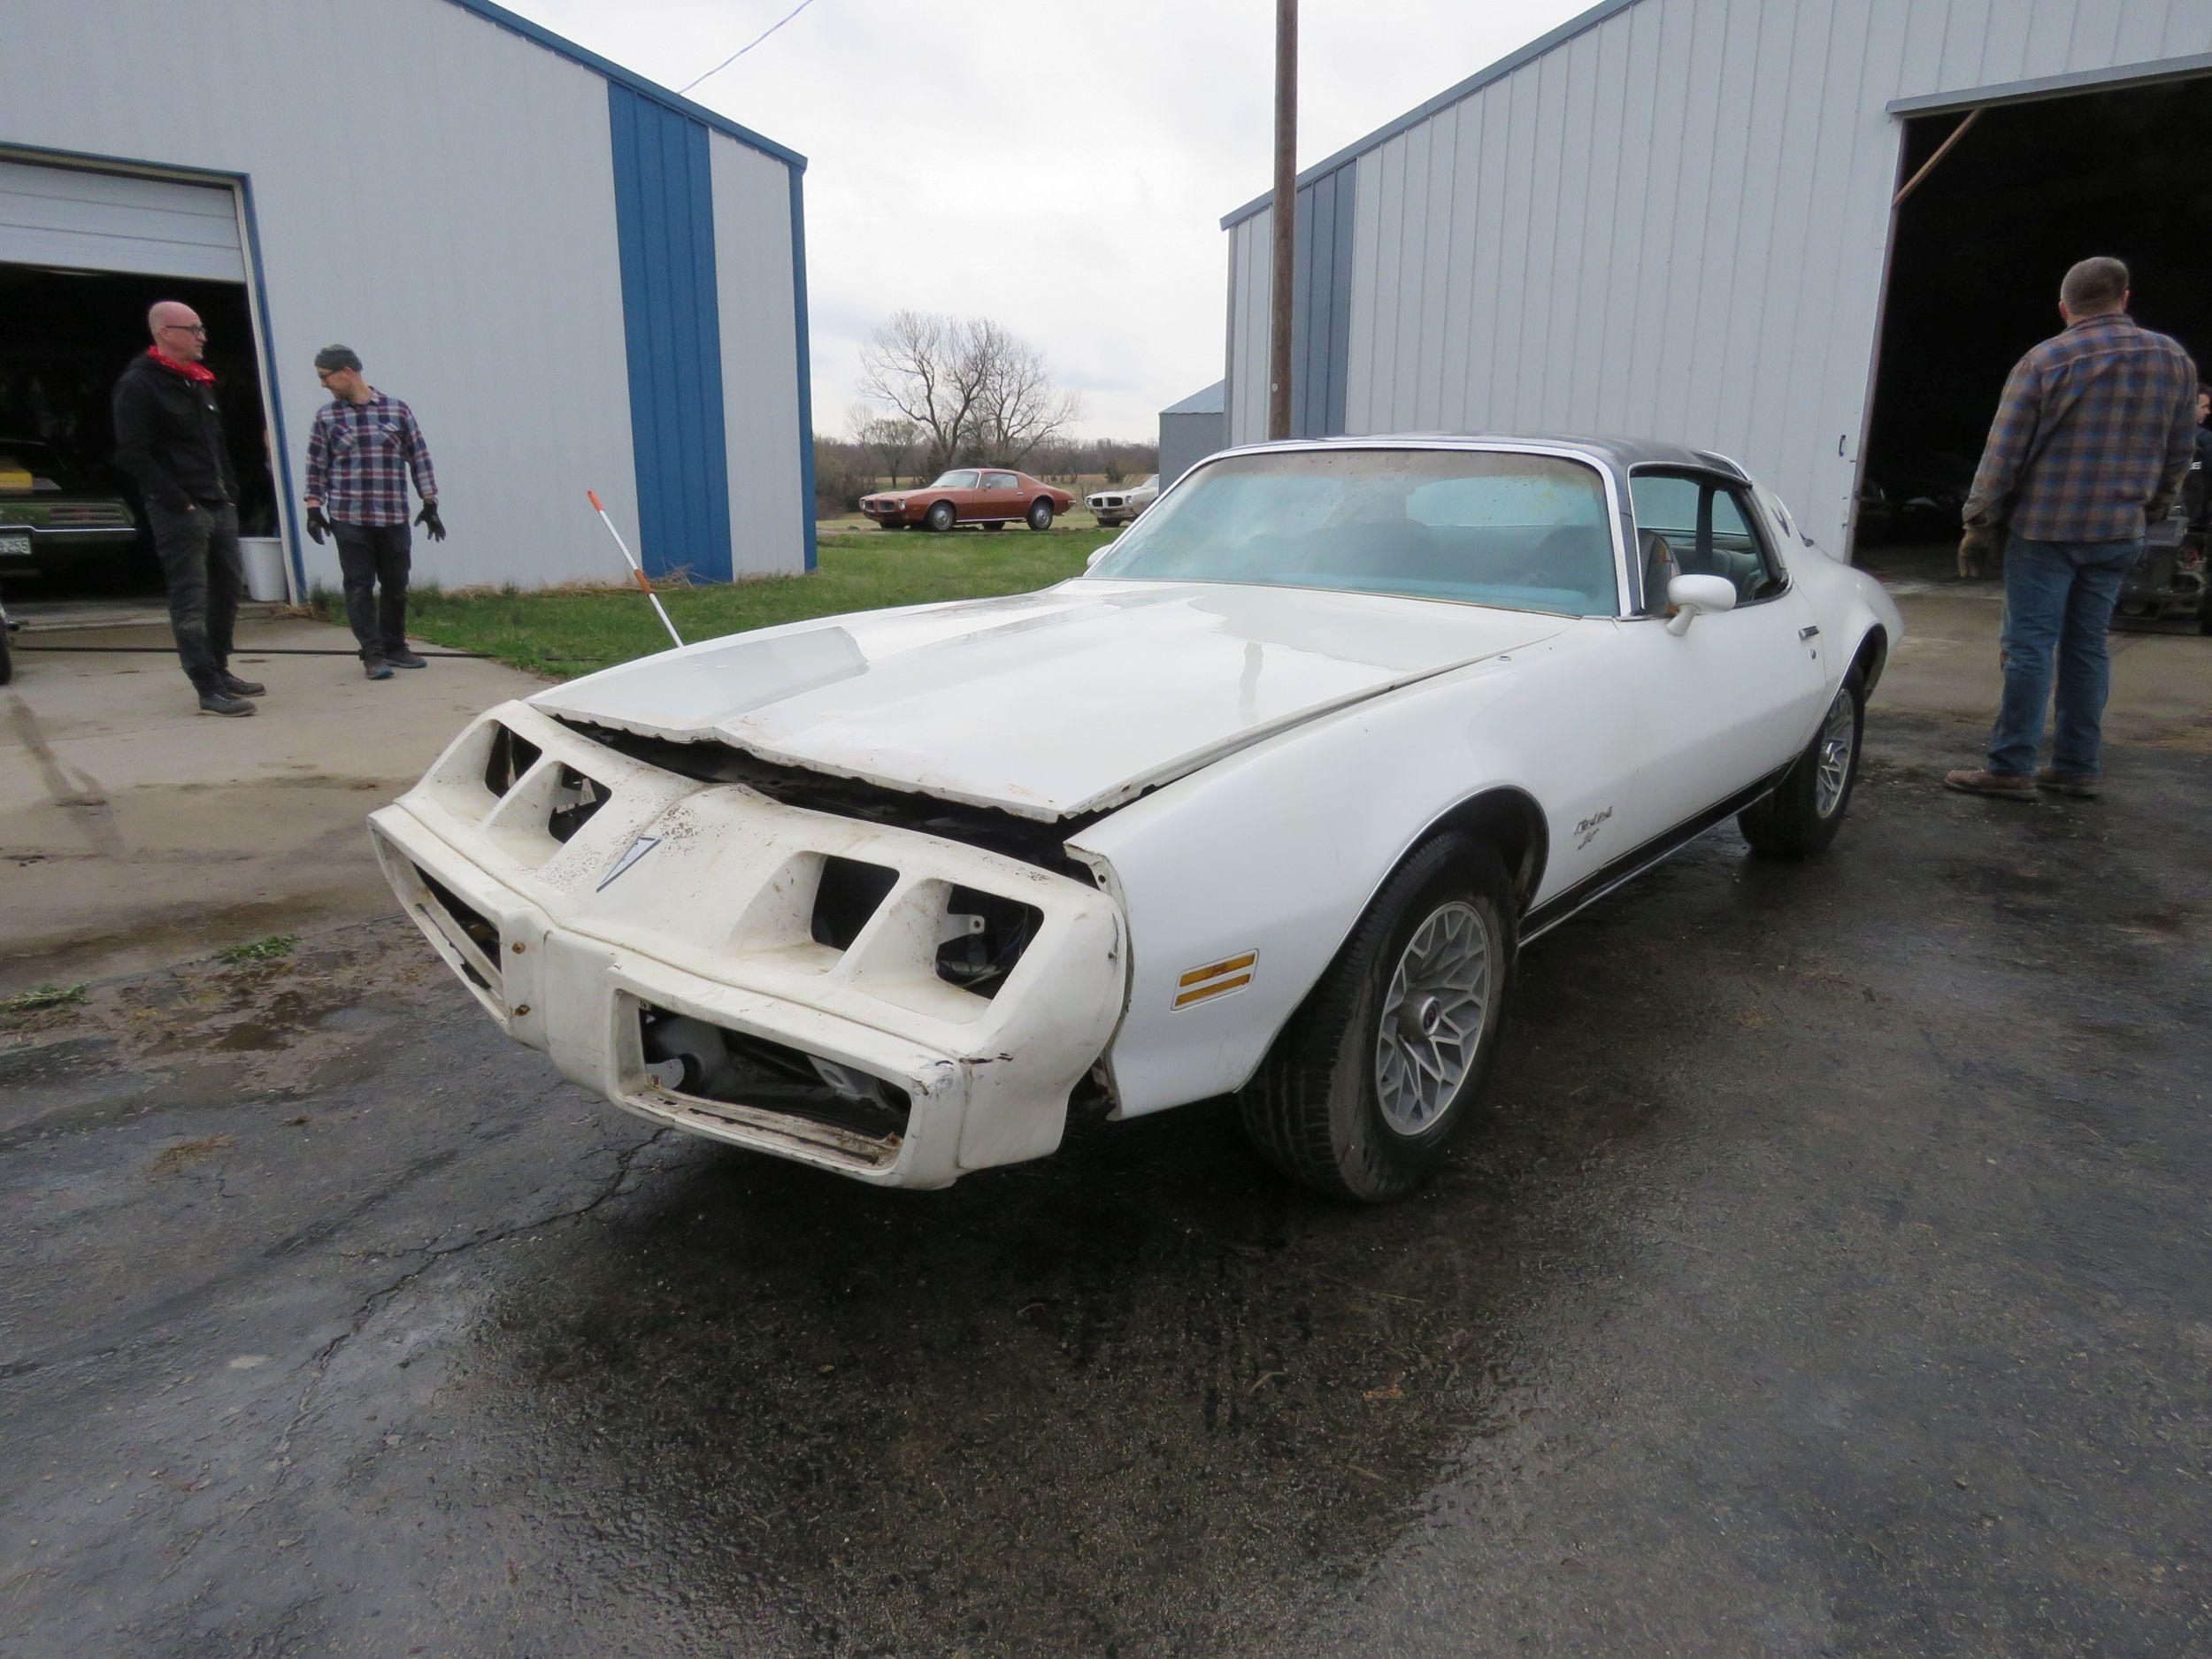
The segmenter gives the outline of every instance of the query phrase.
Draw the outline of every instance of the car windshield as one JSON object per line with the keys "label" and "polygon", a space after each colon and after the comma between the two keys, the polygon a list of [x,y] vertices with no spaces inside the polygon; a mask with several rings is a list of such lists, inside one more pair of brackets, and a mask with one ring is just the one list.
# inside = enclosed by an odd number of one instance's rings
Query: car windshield
{"label": "car windshield", "polygon": [[978,473],[972,470],[956,470],[944,472],[927,488],[977,488]]}
{"label": "car windshield", "polygon": [[1577,460],[1525,453],[1465,450],[1333,449],[1232,457],[1203,466],[1160,499],[1090,572],[1094,578],[1204,581],[1329,588],[1587,616],[1617,614],[1614,552],[1602,480],[1594,466]]}
{"label": "car windshield", "polygon": [[0,494],[59,490],[62,487],[58,480],[59,466],[56,455],[43,444],[0,442]]}

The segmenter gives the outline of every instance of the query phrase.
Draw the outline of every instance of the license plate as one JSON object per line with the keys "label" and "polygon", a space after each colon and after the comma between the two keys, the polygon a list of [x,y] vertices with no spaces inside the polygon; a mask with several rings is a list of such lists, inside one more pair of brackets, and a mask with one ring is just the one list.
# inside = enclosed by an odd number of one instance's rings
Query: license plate
{"label": "license plate", "polygon": [[27,533],[0,533],[0,557],[28,557],[31,554],[31,536]]}

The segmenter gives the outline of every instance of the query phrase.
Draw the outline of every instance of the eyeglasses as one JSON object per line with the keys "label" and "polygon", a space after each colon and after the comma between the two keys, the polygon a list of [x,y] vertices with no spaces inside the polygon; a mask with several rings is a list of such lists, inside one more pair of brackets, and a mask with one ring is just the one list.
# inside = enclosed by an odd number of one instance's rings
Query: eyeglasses
{"label": "eyeglasses", "polygon": [[176,324],[162,325],[163,331],[176,330],[204,337],[208,332],[204,325],[196,323],[189,325]]}

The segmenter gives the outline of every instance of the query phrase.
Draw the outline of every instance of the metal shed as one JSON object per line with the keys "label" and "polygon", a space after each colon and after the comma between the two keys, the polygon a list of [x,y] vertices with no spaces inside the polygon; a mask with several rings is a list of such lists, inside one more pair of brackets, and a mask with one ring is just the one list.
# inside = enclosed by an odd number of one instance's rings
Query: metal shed
{"label": "metal shed", "polygon": [[[1985,426],[2008,357],[2059,326],[2051,306],[2067,263],[2126,246],[2033,247],[2033,197],[2052,178],[2017,179],[2019,234],[1968,228],[1976,199],[1929,188],[1895,210],[1897,189],[1977,111],[2014,111],[2016,134],[1994,120],[1958,146],[1963,158],[1988,138],[2024,144],[2052,111],[2122,89],[2207,88],[2212,70],[2212,0],[1607,0],[1301,174],[1295,230],[1294,429],[1302,434],[1498,429],[1627,431],[1729,453],[1776,485],[1824,546],[1847,548],[1875,400],[1878,354],[1901,233],[1971,239],[1981,288],[1956,276],[1957,314],[1976,327],[1981,294],[2001,296],[2013,321],[2003,342],[1976,349],[1977,398]],[[1227,406],[1233,443],[1265,435],[1271,210],[1264,196],[1228,215]],[[2138,265],[2138,315],[2212,354],[2212,272],[2179,250],[2154,296]],[[2198,104],[2097,120],[2179,144],[2205,142]],[[2167,173],[2176,225],[2141,227],[2143,236],[2179,246],[2212,165]],[[2123,241],[2134,225],[2086,213],[2077,222]],[[2084,179],[2084,204],[2123,186]],[[1900,347],[1893,382],[1921,366]]]}
{"label": "metal shed", "polygon": [[1201,459],[1227,445],[1224,382],[1217,381],[1159,412],[1158,483],[1162,491],[1170,487]]}
{"label": "metal shed", "polygon": [[814,557],[801,156],[484,0],[381,0],[373,6],[301,6],[289,0],[75,0],[18,11],[0,64],[0,308],[16,314],[0,345],[13,385],[39,372],[87,404],[145,342],[139,320],[151,297],[186,297],[208,314],[227,403],[254,406],[231,447],[257,483],[261,534],[282,539],[295,590],[338,581],[334,551],[304,541],[296,524],[308,420],[321,400],[310,359],[331,340],[359,349],[370,380],[415,408],[435,454],[451,539],[416,551],[420,580],[535,586],[620,576],[582,493],[594,486],[652,567],[714,579],[811,568]]}

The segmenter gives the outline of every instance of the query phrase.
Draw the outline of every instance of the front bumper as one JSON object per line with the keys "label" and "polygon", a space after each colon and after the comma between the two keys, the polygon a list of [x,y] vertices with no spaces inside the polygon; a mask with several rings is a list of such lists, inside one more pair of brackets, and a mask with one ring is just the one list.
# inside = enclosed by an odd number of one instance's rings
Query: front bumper
{"label": "front bumper", "polygon": [[890,525],[903,525],[912,521],[905,503],[884,503],[864,502],[861,508],[864,515],[880,524]]}
{"label": "front bumper", "polygon": [[[1124,1007],[1127,956],[1120,911],[1107,896],[1070,878],[929,834],[782,805],[740,785],[697,782],[616,754],[522,703],[508,703],[472,726],[409,794],[370,818],[376,856],[407,912],[494,1018],[518,1041],[547,1053],[566,1076],[648,1120],[887,1186],[942,1187],[970,1171],[1047,1155],[1060,1144],[1069,1095],[1100,1057]],[[648,1064],[641,1022],[668,1016],[707,1025],[904,1094],[904,1123],[874,1133],[749,1101],[684,1093]],[[990,997],[946,981],[936,966],[956,893],[1008,900],[1040,913],[1028,944]],[[887,891],[843,949],[817,942],[809,925],[826,859],[852,861],[889,873]],[[503,794],[487,778],[502,726],[538,752]],[[563,841],[547,826],[582,780],[597,787],[604,802]]]}

